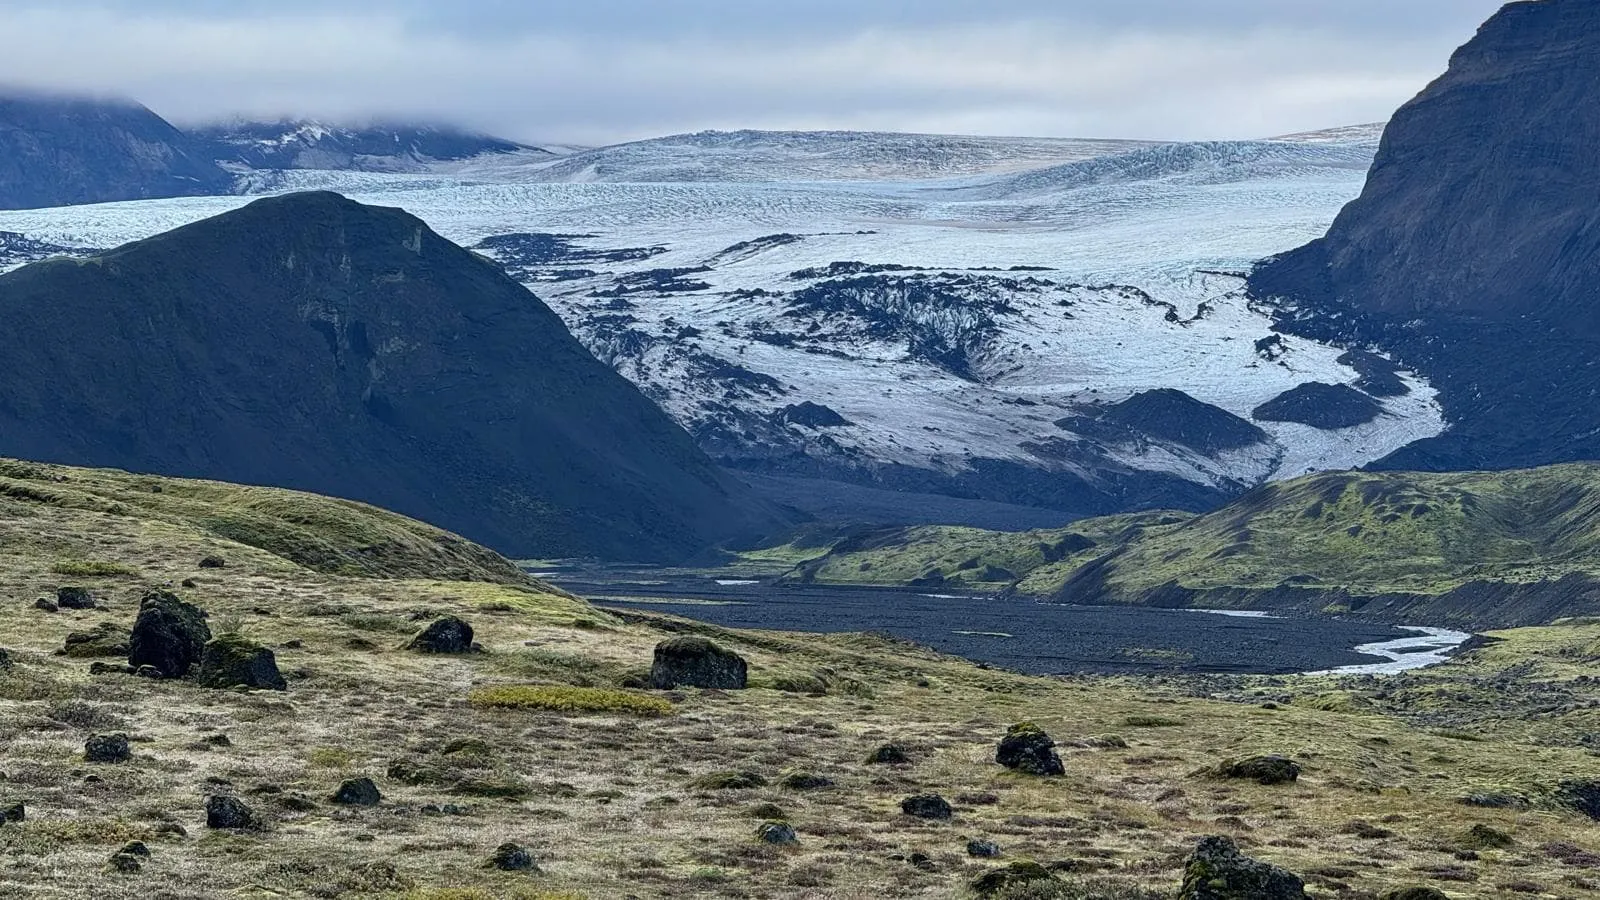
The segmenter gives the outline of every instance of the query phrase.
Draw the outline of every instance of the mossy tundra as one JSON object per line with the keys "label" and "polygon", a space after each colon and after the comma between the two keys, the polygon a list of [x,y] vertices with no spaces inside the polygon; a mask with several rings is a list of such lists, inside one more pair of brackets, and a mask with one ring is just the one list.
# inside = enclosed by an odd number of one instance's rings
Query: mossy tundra
{"label": "mossy tundra", "polygon": [[[1588,897],[1600,890],[1600,832],[1575,787],[1595,778],[1600,626],[1581,622],[1505,633],[1452,664],[1397,680],[1284,678],[1048,679],[988,670],[880,636],[738,632],[651,614],[606,612],[531,579],[469,543],[381,511],[285,492],[7,462],[0,512],[0,759],[0,809],[26,808],[0,827],[0,895],[61,900],[84,897],[674,898],[965,898],[1014,863],[1036,863],[1053,878],[1014,886],[1016,896],[1139,898],[1175,895],[1187,855],[1203,835],[1229,836],[1248,854],[1300,874],[1315,897],[1370,898],[1400,886],[1434,885],[1451,897]],[[191,680],[142,678],[57,653],[69,632],[131,625],[141,595],[166,585],[222,629],[274,650],[288,690],[208,689]],[[749,690],[641,690],[656,644],[680,634],[702,635],[749,661]],[[1022,721],[1050,734],[1066,774],[1045,779],[996,764],[997,742]],[[471,621],[481,653],[425,654],[406,650],[407,632],[452,614]],[[1221,761],[1265,755],[1292,757],[1300,777],[1276,786],[1207,776]],[[207,828],[207,797],[233,797],[253,810],[255,828]],[[366,777],[382,792],[378,806],[343,806],[328,799],[345,780]],[[88,587],[96,608],[46,611],[34,601],[65,585]],[[86,740],[124,733],[131,760],[85,762]],[[949,800],[951,820],[905,816],[901,801],[926,794]],[[490,862],[507,842],[529,850],[537,867],[506,872]],[[61,559],[94,560],[138,573],[58,574]],[[793,842],[771,843],[759,834],[775,820],[793,827]],[[645,698],[671,715],[638,715]]]}

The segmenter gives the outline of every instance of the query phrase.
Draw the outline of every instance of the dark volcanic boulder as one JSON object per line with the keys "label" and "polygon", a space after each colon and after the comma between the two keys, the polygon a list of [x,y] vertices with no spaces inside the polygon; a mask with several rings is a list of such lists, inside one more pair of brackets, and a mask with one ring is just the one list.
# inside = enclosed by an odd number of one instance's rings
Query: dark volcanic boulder
{"label": "dark volcanic boulder", "polygon": [[235,797],[223,795],[211,795],[206,800],[207,827],[214,829],[255,829],[262,825],[254,812],[247,804]]}
{"label": "dark volcanic boulder", "polygon": [[182,678],[199,662],[205,645],[212,637],[204,611],[167,591],[154,591],[144,596],[129,641],[128,663],[135,667],[152,666],[164,678]]}
{"label": "dark volcanic boulder", "polygon": [[[425,223],[401,210],[361,205],[330,192],[264,198],[239,209],[95,256],[93,264],[47,260],[1,275],[0,362],[0,456],[302,489],[365,502],[417,518],[516,557],[579,557],[678,562],[722,540],[763,534],[789,520],[699,451],[692,438],[622,376],[588,352],[549,308],[495,264],[438,236]],[[374,555],[384,555],[391,539],[375,535]]]}
{"label": "dark volcanic boulder", "polygon": [[254,689],[286,690],[287,684],[279,671],[272,651],[236,634],[227,634],[212,640],[204,646],[197,679],[204,686],[215,688],[227,688],[242,686]]}
{"label": "dark volcanic boulder", "polygon": [[21,209],[151,198],[230,193],[234,178],[215,164],[201,145],[146,108],[133,102],[53,95],[13,93],[0,97],[0,209]]}
{"label": "dark volcanic boulder", "polygon": [[1241,854],[1232,839],[1225,837],[1207,837],[1201,841],[1186,863],[1179,900],[1308,900],[1302,879],[1283,869],[1252,859]]}
{"label": "dark volcanic boulder", "polygon": [[[972,886],[973,892],[980,897],[989,897],[1012,891],[1022,891],[1021,896],[1028,896],[1025,892],[1029,885],[1054,885],[1058,880],[1050,870],[1036,862],[1028,861],[1018,861],[986,873],[973,881]],[[1037,896],[1052,896],[1042,891]]]}
{"label": "dark volcanic boulder", "polygon": [[901,809],[903,814],[917,818],[936,820],[947,820],[953,817],[953,808],[942,796],[935,794],[909,796],[901,802]]}
{"label": "dark volcanic boulder", "polygon": [[772,414],[775,421],[782,423],[799,425],[812,428],[847,427],[851,422],[829,407],[809,401],[787,406]]}
{"label": "dark volcanic boulder", "polygon": [[84,756],[85,761],[97,763],[121,763],[131,759],[131,751],[128,736],[122,733],[98,734],[90,736],[85,743]]}
{"label": "dark volcanic boulder", "polygon": [[534,871],[538,868],[535,860],[531,852],[523,846],[510,842],[506,842],[496,848],[488,863],[489,867],[505,871]]}
{"label": "dark volcanic boulder", "polygon": [[125,657],[129,654],[130,636],[129,631],[111,622],[103,622],[85,631],[70,632],[65,639],[63,654],[75,658],[92,658]]}
{"label": "dark volcanic boulder", "polygon": [[1064,766],[1055,748],[1055,743],[1048,734],[1031,722],[1011,726],[1005,737],[1000,741],[996,754],[996,762],[1005,767],[1028,774],[1044,776],[1060,776],[1065,773]]}
{"label": "dark volcanic boulder", "polygon": [[91,592],[88,588],[72,586],[57,587],[56,594],[56,604],[59,608],[84,610],[96,608],[96,604]]}
{"label": "dark volcanic boulder", "polygon": [[1437,388],[1451,427],[1443,435],[1410,445],[1378,464],[1385,469],[1500,469],[1600,457],[1600,368],[1592,364],[1600,353],[1600,208],[1592,199],[1600,178],[1600,83],[1600,4],[1585,0],[1507,3],[1449,61],[1448,71],[1392,116],[1361,197],[1345,207],[1324,238],[1260,265],[1249,279],[1256,298],[1288,300],[1281,318],[1286,329],[1355,346],[1376,345],[1423,373]]}
{"label": "dark volcanic boulder", "polygon": [[711,689],[744,689],[747,685],[747,663],[743,658],[703,637],[685,636],[662,641],[655,649],[650,679],[651,688],[668,689],[678,687],[691,687]]}
{"label": "dark volcanic boulder", "polygon": [[1388,890],[1378,895],[1378,900],[1450,900],[1449,896],[1443,892],[1435,888],[1424,886],[1408,886]]}
{"label": "dark volcanic boulder", "polygon": [[471,652],[473,648],[473,640],[474,632],[470,624],[459,618],[451,616],[439,619],[431,623],[408,643],[408,648],[423,653],[446,654],[458,654]]}
{"label": "dark volcanic boulder", "polygon": [[377,806],[381,801],[381,793],[375,783],[369,778],[362,777],[344,781],[330,798],[331,802],[338,805],[357,806]]}
{"label": "dark volcanic boulder", "polygon": [[1300,766],[1289,758],[1273,755],[1264,755],[1224,761],[1208,772],[1212,777],[1255,781],[1260,784],[1270,786],[1297,781],[1301,771]]}
{"label": "dark volcanic boulder", "polygon": [[1594,780],[1570,780],[1562,782],[1558,787],[1557,800],[1561,804],[1600,822],[1600,779]]}

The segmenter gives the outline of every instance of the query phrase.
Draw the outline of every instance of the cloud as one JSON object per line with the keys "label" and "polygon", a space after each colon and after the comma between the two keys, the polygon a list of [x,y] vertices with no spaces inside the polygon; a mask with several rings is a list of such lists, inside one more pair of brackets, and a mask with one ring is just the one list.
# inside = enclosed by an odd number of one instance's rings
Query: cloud
{"label": "cloud", "polygon": [[1246,0],[1048,3],[923,0],[917,4],[832,0],[775,4],[758,2],[602,0],[558,5],[469,0],[453,3],[255,3],[109,2],[9,5],[0,14],[8,50],[0,62],[0,82],[132,96],[177,121],[288,114],[333,118],[420,118],[458,122],[520,139],[600,143],[706,128],[821,128],[1184,139],[1258,136],[1381,119],[1442,71],[1449,54],[1496,5],[1492,2],[1409,0],[1406,12],[1386,15],[1371,0],[1349,0],[1341,7]]}

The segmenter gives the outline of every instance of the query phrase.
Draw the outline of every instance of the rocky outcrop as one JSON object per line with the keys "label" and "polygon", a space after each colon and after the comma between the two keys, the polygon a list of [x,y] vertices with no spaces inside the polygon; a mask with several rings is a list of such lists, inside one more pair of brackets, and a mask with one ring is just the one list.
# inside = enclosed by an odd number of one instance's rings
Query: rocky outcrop
{"label": "rocky outcrop", "polygon": [[417,652],[435,654],[459,654],[471,652],[473,648],[474,631],[470,624],[457,617],[449,616],[437,620],[431,623],[407,644],[407,648]]}
{"label": "rocky outcrop", "polygon": [[663,641],[655,648],[650,680],[651,687],[657,689],[669,689],[677,687],[692,687],[710,689],[744,689],[747,685],[747,663],[743,658],[705,638],[692,636],[684,636]]}
{"label": "rocky outcrop", "polygon": [[182,678],[200,661],[205,645],[212,637],[204,611],[166,591],[154,591],[142,598],[139,612],[131,633],[128,656],[129,664],[135,667],[151,666],[164,678]]}
{"label": "rocky outcrop", "polygon": [[1052,738],[1037,726],[1029,722],[1012,726],[997,747],[996,761],[1007,768],[1027,774],[1043,776],[1059,776],[1064,774],[1065,770]]}
{"label": "rocky outcrop", "polygon": [[591,356],[547,307],[492,262],[448,242],[402,210],[365,206],[328,192],[279,196],[94,257],[94,262],[43,261],[0,276],[0,343],[9,348],[0,361],[0,455],[293,488],[373,503],[426,521],[517,557],[595,557],[677,562],[722,540],[759,534],[788,520],[707,459],[685,432],[627,381]]}
{"label": "rocky outcrop", "polygon": [[144,107],[133,102],[40,94],[13,93],[0,96],[0,209],[23,209],[138,199],[228,193],[232,187],[232,176],[213,163],[203,146]]}
{"label": "rocky outcrop", "polygon": [[1519,467],[1600,456],[1600,374],[1591,363],[1600,350],[1600,208],[1592,200],[1600,182],[1600,78],[1600,5],[1584,0],[1509,3],[1453,56],[1447,72],[1394,115],[1361,197],[1343,210],[1325,238],[1263,264],[1251,277],[1252,294],[1286,304],[1281,327],[1310,336],[1384,348],[1438,386],[1452,428],[1441,436],[1408,446],[1380,462],[1381,468],[1446,470]]}
{"label": "rocky outcrop", "polygon": [[1183,885],[1178,900],[1307,900],[1303,880],[1284,869],[1243,856],[1232,839],[1225,837],[1208,837],[1201,841],[1185,865]]}
{"label": "rocky outcrop", "polygon": [[237,634],[226,634],[207,643],[204,647],[197,678],[201,685],[214,688],[244,687],[254,689],[285,690],[288,686],[277,668],[274,652]]}

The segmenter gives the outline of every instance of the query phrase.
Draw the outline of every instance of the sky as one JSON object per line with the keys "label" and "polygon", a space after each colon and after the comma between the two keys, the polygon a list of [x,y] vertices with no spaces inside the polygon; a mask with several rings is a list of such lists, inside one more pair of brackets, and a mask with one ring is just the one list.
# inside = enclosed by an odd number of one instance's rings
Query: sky
{"label": "sky", "polygon": [[1381,121],[1443,71],[1453,50],[1502,4],[1497,0],[643,0],[0,0],[0,85],[130,97],[181,125],[242,117],[310,117],[330,121],[411,120],[451,123],[527,142],[595,145],[708,129],[833,129],[1170,140],[1241,139]]}

